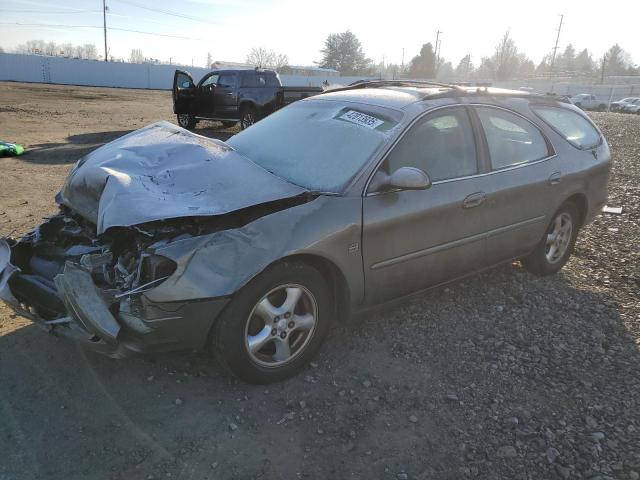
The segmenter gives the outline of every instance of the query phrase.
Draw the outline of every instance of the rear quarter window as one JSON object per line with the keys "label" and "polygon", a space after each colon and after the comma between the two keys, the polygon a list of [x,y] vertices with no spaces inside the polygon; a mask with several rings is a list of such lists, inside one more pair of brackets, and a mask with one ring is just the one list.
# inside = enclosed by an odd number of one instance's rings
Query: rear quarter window
{"label": "rear quarter window", "polygon": [[570,110],[558,107],[546,106],[535,106],[531,108],[540,118],[548,124],[567,141],[576,147],[582,149],[588,149],[597,146],[601,140],[600,134],[589,121],[579,114]]}

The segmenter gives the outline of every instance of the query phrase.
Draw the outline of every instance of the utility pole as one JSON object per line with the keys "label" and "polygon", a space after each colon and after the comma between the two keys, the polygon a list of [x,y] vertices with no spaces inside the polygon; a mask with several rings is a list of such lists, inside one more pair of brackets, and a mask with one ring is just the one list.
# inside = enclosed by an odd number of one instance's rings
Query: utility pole
{"label": "utility pole", "polygon": [[106,63],[108,60],[107,37],[106,16],[107,7],[106,6],[106,0],[103,0],[103,19],[104,41],[104,59]]}
{"label": "utility pole", "polygon": [[438,30],[436,34],[436,40],[434,48],[436,57],[436,65],[439,61],[439,37],[442,32]]}
{"label": "utility pole", "polygon": [[558,46],[561,30],[563,23],[563,14],[561,14],[560,17],[560,21],[558,29],[554,47],[553,50],[552,60],[551,62],[549,74],[550,78],[552,78]]}
{"label": "utility pole", "polygon": [[604,84],[605,69],[607,58],[607,56],[608,55],[604,54],[602,59],[601,70],[601,84]]}
{"label": "utility pole", "polygon": [[404,74],[404,62],[405,50],[406,49],[402,48],[402,53],[401,70],[401,74]]}

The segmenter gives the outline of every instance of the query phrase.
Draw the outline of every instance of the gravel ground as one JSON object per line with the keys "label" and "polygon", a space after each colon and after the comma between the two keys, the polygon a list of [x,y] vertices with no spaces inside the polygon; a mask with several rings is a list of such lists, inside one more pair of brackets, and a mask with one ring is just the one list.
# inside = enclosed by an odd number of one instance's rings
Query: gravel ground
{"label": "gravel ground", "polygon": [[[293,380],[266,388],[246,385],[227,378],[206,354],[176,354],[115,361],[89,353],[65,341],[52,337],[0,306],[0,479],[250,479],[338,478],[423,479],[639,479],[640,467],[640,262],[640,117],[601,113],[592,115],[610,141],[614,159],[609,205],[623,207],[622,215],[602,215],[581,232],[574,257],[560,274],[544,278],[532,277],[516,263],[399,302],[336,327],[315,363]],[[34,150],[22,159],[0,159],[0,234],[25,231],[53,209],[53,197],[78,149],[89,149],[133,127],[171,117],[169,93],[4,84],[0,90],[0,131]],[[210,126],[201,133],[224,138],[232,133]],[[78,132],[88,135],[80,146],[72,142]]]}

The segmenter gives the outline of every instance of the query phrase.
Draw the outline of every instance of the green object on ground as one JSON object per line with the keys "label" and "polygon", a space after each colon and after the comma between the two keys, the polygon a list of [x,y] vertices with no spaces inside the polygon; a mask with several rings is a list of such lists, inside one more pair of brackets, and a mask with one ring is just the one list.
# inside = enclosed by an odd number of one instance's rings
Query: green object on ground
{"label": "green object on ground", "polygon": [[24,148],[22,145],[16,144],[0,141],[0,157],[12,156],[16,156],[24,154]]}

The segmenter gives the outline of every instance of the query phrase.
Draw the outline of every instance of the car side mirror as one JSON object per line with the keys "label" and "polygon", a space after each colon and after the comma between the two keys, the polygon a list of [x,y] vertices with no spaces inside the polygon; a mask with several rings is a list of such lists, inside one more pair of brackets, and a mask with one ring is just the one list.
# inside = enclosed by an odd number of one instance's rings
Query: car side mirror
{"label": "car side mirror", "polygon": [[415,167],[401,167],[392,173],[388,180],[387,185],[390,189],[413,190],[421,190],[428,189],[432,185],[430,177],[422,170]]}
{"label": "car side mirror", "polygon": [[181,87],[185,89],[187,88],[191,88],[192,85],[190,81],[186,81],[182,83]]}

